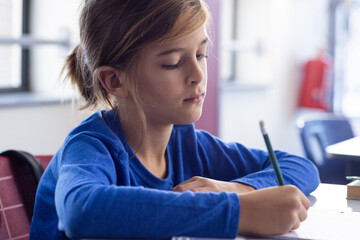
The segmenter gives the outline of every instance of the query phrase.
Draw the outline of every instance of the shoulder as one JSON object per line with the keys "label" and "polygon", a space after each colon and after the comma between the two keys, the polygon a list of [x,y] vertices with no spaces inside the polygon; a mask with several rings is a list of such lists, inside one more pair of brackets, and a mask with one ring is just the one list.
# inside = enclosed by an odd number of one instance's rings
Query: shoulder
{"label": "shoulder", "polygon": [[107,158],[110,156],[115,157],[126,153],[125,140],[116,114],[110,110],[96,112],[82,122],[75,128],[67,136],[63,145],[59,151],[63,154],[77,155],[76,159],[82,158],[79,155],[87,157],[93,156]]}
{"label": "shoulder", "polygon": [[177,140],[178,139],[186,138],[188,142],[189,140],[196,141],[200,141],[203,139],[216,139],[218,138],[214,136],[207,132],[203,130],[199,130],[195,128],[194,124],[190,124],[186,125],[174,125],[172,136],[176,136]]}
{"label": "shoulder", "polygon": [[178,141],[185,142],[188,144],[194,145],[194,143],[196,147],[205,148],[212,148],[216,146],[223,148],[230,148],[239,145],[238,143],[228,143],[223,141],[219,138],[204,130],[196,129],[194,125],[195,124],[189,124],[187,125],[175,125],[173,131],[172,138],[175,138],[177,142]]}
{"label": "shoulder", "polygon": [[123,136],[121,128],[120,123],[116,114],[116,113],[110,110],[104,110],[102,111],[98,111],[94,113],[90,116],[84,120],[75,128],[69,133],[65,141],[65,143],[73,138],[77,138],[80,136],[89,137],[93,137],[105,140],[123,139]]}
{"label": "shoulder", "polygon": [[224,154],[233,158],[238,158],[238,157],[251,159],[258,158],[264,158],[267,154],[264,150],[260,149],[250,148],[238,142],[230,142],[224,141],[218,137],[213,135],[206,131],[196,129],[194,125],[190,124],[191,125],[183,125],[174,127],[177,138],[178,144],[183,147],[188,146],[188,148],[195,148],[198,153],[215,156],[224,155]]}
{"label": "shoulder", "polygon": [[84,120],[75,128],[70,132],[68,136],[76,135],[77,134],[83,132],[93,132],[91,133],[100,132],[108,132],[114,124],[115,120],[117,120],[117,116],[113,111],[109,110],[104,110],[102,111],[98,111],[94,113],[90,116]]}

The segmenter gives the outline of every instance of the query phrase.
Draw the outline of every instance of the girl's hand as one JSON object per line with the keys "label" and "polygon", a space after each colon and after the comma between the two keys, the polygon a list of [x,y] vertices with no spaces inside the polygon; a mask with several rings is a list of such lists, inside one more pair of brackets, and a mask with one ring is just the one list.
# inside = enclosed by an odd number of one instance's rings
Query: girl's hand
{"label": "girl's hand", "polygon": [[196,176],[176,186],[172,189],[172,191],[183,192],[189,190],[195,192],[219,192],[224,191],[231,192],[235,192],[239,194],[246,193],[255,190],[254,188],[248,185],[243,184],[235,182],[230,182],[220,181],[202,177]]}
{"label": "girl's hand", "polygon": [[239,233],[252,233],[264,235],[277,234],[283,234],[298,228],[300,226],[300,222],[305,220],[307,216],[307,211],[310,206],[310,202],[300,190],[294,186],[287,185],[285,186],[268,188],[259,190],[245,194],[239,195],[240,203],[241,205],[239,227]]}

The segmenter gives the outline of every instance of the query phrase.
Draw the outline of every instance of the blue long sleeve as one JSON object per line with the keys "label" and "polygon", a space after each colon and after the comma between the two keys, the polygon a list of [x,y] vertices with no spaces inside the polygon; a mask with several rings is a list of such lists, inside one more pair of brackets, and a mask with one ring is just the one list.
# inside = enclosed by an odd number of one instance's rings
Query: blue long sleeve
{"label": "blue long sleeve", "polygon": [[[168,238],[172,236],[190,236],[235,237],[238,223],[239,206],[236,194],[192,193],[193,192],[178,193],[140,187],[122,187],[98,185],[81,183],[81,187],[74,189],[65,196],[57,198],[60,222],[59,226],[60,230],[64,230],[67,235],[74,238],[94,237],[105,238]],[[58,189],[59,193],[65,189]],[[212,226],[217,226],[214,230]]]}
{"label": "blue long sleeve", "polygon": [[[239,182],[250,185],[257,189],[278,185],[277,180],[268,153],[264,151],[256,149],[249,149],[238,143],[225,143],[203,131],[198,140],[200,147],[199,146],[201,158],[210,161],[205,165],[209,166],[206,173],[213,178]],[[311,161],[285,152],[275,151],[284,179],[285,184],[297,186],[306,196],[316,189],[320,182],[317,169]],[[217,147],[217,149],[207,150],[208,145]]]}
{"label": "blue long sleeve", "polygon": [[[59,229],[64,231],[69,237],[76,238],[92,237],[121,238],[163,238],[180,235],[184,236],[235,237],[237,230],[240,210],[237,195],[229,193],[194,193],[190,192],[180,193],[171,192],[170,189],[159,190],[140,186],[117,186],[117,181],[127,182],[116,177],[117,170],[113,160],[106,148],[103,149],[101,144],[97,138],[76,136],[69,148],[65,149],[62,154],[63,161],[59,166],[59,174],[55,194],[55,203],[59,218]],[[78,155],[93,146],[97,146],[96,150],[90,155],[84,154]],[[213,226],[218,228],[207,231]],[[118,170],[123,171],[124,166]],[[70,159],[76,159],[76,163]],[[122,156],[113,156],[117,158]]]}
{"label": "blue long sleeve", "polygon": [[[237,232],[241,207],[237,194],[224,192],[218,193],[194,193],[189,191],[182,193],[170,191],[173,187],[194,176],[201,176],[224,181],[235,181],[247,184],[259,189],[278,185],[267,153],[260,150],[247,148],[238,143],[225,143],[203,131],[195,130],[193,125],[174,126],[166,151],[168,163],[168,176],[164,179],[160,179],[150,173],[137,158],[127,142],[115,113],[110,110],[96,113],[82,123],[69,134],[64,143],[49,164],[38,186],[30,235],[30,239],[125,238],[168,238],[174,236],[217,237],[234,238]],[[317,170],[308,160],[282,152],[276,151],[286,184],[294,184],[306,194],[316,189],[319,183]]]}

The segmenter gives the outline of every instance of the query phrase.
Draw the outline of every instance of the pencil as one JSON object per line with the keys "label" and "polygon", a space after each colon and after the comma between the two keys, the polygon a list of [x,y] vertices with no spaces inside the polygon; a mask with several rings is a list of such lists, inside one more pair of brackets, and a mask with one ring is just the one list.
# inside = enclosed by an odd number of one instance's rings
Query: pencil
{"label": "pencil", "polygon": [[265,142],[269,155],[272,165],[274,169],[275,173],[278,183],[279,186],[284,185],[284,182],[282,174],[275,154],[272,148],[272,146],[268,135],[265,128],[264,123],[262,120],[259,122],[261,131],[264,138]]}

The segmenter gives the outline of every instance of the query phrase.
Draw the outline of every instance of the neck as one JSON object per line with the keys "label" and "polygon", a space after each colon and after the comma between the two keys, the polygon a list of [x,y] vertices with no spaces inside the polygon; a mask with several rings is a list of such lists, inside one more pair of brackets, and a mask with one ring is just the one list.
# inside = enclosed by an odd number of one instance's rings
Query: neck
{"label": "neck", "polygon": [[138,149],[136,154],[141,161],[145,164],[158,164],[165,161],[165,155],[167,146],[171,135],[172,125],[170,126],[164,127],[160,129],[158,128],[153,128],[148,125],[141,140],[140,145]]}
{"label": "neck", "polygon": [[140,119],[136,113],[127,111],[126,114],[122,113],[118,109],[118,114],[120,122],[126,138],[130,146],[134,152],[137,157],[148,170],[156,176],[160,178],[166,177],[167,173],[167,169],[166,150],[170,137],[172,130],[173,124],[165,125],[155,125],[150,123],[146,121],[146,126],[142,126]]}

